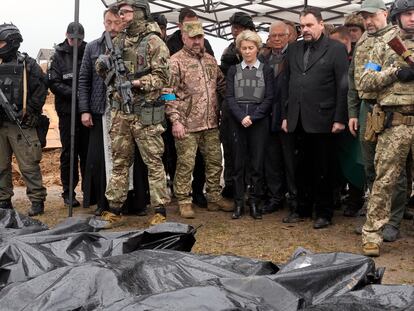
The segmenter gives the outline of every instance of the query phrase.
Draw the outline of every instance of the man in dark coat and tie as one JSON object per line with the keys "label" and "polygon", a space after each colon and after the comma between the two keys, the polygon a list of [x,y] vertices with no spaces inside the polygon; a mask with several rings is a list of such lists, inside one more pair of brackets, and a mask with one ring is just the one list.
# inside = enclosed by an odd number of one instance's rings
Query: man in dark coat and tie
{"label": "man in dark coat and tie", "polygon": [[298,165],[296,169],[298,189],[295,200],[297,204],[292,204],[289,216],[282,221],[289,223],[296,222],[312,215],[312,208],[314,208],[315,216],[314,228],[317,229],[329,226],[333,215],[333,175],[335,171],[335,134],[344,130],[347,119],[347,83],[348,55],[344,45],[329,38],[323,34],[324,23],[319,9],[307,7],[300,14],[300,22],[303,40],[290,45],[288,49],[288,62],[289,90],[286,105],[282,105],[282,129],[286,132],[297,134],[298,148]]}

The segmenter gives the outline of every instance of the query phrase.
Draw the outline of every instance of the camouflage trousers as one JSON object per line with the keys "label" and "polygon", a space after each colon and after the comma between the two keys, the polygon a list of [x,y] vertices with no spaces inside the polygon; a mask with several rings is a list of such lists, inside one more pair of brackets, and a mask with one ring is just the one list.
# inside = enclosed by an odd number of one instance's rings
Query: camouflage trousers
{"label": "camouflage trousers", "polygon": [[[366,141],[364,137],[366,126],[366,116],[367,112],[372,112],[372,109],[369,104],[363,101],[361,104],[360,117],[360,128],[359,132],[361,145],[361,149],[364,163],[366,183],[370,192],[372,192],[372,188],[375,178],[375,153],[377,142]],[[406,171],[404,168],[393,188],[391,202],[391,212],[388,224],[396,228],[400,227],[406,207],[407,197],[407,176]]]}
{"label": "camouflage trousers", "polygon": [[205,163],[206,186],[207,198],[208,202],[218,202],[221,198],[221,192],[220,179],[222,171],[222,155],[218,129],[210,129],[198,132],[189,133],[181,140],[176,139],[175,143],[177,152],[177,160],[176,171],[174,179],[174,192],[180,204],[191,203],[192,201],[190,196],[191,186],[191,178],[194,167],[197,148],[199,148],[203,156]]}
{"label": "camouflage trousers", "polygon": [[162,160],[162,156],[164,151],[164,146],[161,134],[164,132],[164,127],[160,124],[147,126],[143,126],[139,120],[139,116],[135,114],[126,114],[121,111],[113,109],[111,112],[111,126],[109,133],[111,138],[112,158],[113,164],[112,173],[105,194],[111,208],[121,208],[127,197],[129,186],[129,169],[133,163],[134,159],[134,142],[136,143],[140,151],[142,158],[148,169],[148,177],[150,194],[151,206],[156,207],[169,203],[170,199],[167,190],[166,177]]}
{"label": "camouflage trousers", "polygon": [[376,148],[375,163],[376,177],[372,189],[368,204],[366,222],[363,227],[362,236],[362,240],[363,244],[370,242],[380,245],[383,239],[381,230],[384,225],[388,223],[390,217],[391,199],[393,191],[403,169],[405,169],[406,161],[410,149],[414,147],[414,126],[400,125],[394,127],[388,128],[378,136],[378,140]]}
{"label": "camouflage trousers", "polygon": [[28,146],[18,129],[17,125],[9,122],[4,122],[0,129],[0,201],[4,200],[8,200],[13,196],[12,171],[11,163],[12,161],[12,154],[14,153],[23,179],[27,188],[26,194],[31,202],[45,201],[46,197],[46,189],[42,183],[42,176],[39,164],[42,156],[42,151],[36,130],[34,128],[24,129],[23,130],[28,139],[31,143],[31,146]]}

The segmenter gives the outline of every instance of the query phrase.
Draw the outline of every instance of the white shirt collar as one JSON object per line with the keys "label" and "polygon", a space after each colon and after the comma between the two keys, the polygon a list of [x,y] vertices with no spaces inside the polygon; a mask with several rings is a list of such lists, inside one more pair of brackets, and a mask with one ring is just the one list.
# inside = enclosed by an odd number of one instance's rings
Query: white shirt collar
{"label": "white shirt collar", "polygon": [[[255,63],[252,67],[253,68],[254,68],[258,69],[260,65],[260,61],[257,59]],[[241,63],[242,70],[243,69],[244,69],[248,66],[245,62],[244,59]]]}

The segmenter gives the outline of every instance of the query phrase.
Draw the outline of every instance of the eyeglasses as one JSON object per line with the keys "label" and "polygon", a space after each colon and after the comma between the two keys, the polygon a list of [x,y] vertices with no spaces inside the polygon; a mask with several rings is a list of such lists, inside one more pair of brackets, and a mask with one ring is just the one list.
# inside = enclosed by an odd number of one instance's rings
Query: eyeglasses
{"label": "eyeglasses", "polygon": [[288,35],[286,34],[271,34],[270,37],[275,38],[282,38]]}
{"label": "eyeglasses", "polygon": [[118,15],[121,16],[123,16],[127,14],[128,13],[132,13],[135,11],[131,10],[126,10],[122,9],[118,11]]}

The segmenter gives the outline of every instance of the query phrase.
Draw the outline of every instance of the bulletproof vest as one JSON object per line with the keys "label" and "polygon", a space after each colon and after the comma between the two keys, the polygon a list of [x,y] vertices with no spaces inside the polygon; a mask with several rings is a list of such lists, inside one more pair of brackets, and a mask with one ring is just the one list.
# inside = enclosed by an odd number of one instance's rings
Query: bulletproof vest
{"label": "bulletproof vest", "polygon": [[[401,82],[397,79],[396,81],[383,89],[378,96],[378,100],[381,105],[386,106],[401,106],[414,105],[414,81],[406,82]],[[407,67],[409,66],[402,57],[396,53],[388,46],[387,59],[384,67],[390,67],[388,66],[399,67]],[[407,49],[414,52],[414,41],[410,40],[404,40],[403,42]]]}
{"label": "bulletproof vest", "polygon": [[142,37],[129,37],[125,38],[123,53],[123,57],[125,64],[128,70],[128,77],[131,81],[139,78],[149,73],[150,69],[150,65],[148,64],[147,57],[148,43],[151,37],[157,33],[151,32]]}
{"label": "bulletproof vest", "polygon": [[[4,63],[0,64],[0,88],[9,102],[12,106],[17,107],[17,112],[23,110],[23,83],[24,61],[24,57],[18,57],[17,61],[13,61],[8,63]],[[3,110],[0,107],[0,119],[7,120],[7,118]]]}
{"label": "bulletproof vest", "polygon": [[261,62],[258,69],[255,68],[251,69],[242,69],[241,64],[236,65],[235,86],[235,97],[237,101],[241,101],[259,103],[263,100],[265,92],[265,85],[263,68],[263,64]]}

